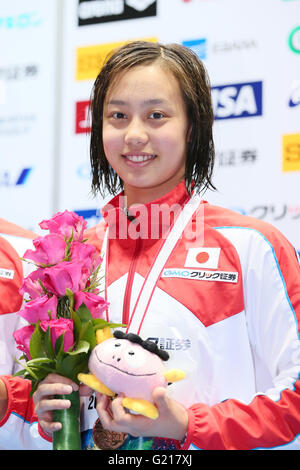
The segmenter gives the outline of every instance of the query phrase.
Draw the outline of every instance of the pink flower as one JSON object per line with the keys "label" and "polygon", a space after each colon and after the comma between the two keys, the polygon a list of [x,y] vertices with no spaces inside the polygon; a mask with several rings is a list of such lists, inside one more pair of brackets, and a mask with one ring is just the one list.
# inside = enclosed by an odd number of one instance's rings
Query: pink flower
{"label": "pink flower", "polygon": [[94,318],[103,318],[103,314],[108,305],[104,298],[94,293],[86,292],[77,292],[74,296],[75,303],[74,306],[75,311],[80,307],[83,302],[89,310],[93,317]]}
{"label": "pink flower", "polygon": [[54,294],[61,297],[66,295],[66,288],[70,289],[74,293],[78,291],[82,282],[82,264],[77,262],[63,262],[59,264],[51,267],[44,270],[44,284],[45,288]]}
{"label": "pink flower", "polygon": [[95,270],[94,266],[97,258],[97,253],[96,248],[92,245],[75,241],[71,246],[71,256],[70,260],[73,262],[78,262],[83,263],[84,267],[90,270]]}
{"label": "pink flower", "polygon": [[65,352],[69,350],[73,346],[74,342],[73,329],[73,321],[69,319],[59,318],[60,319],[49,320],[45,320],[40,323],[41,328],[45,333],[47,330],[50,326],[51,341],[54,350],[56,341],[62,334],[65,334],[64,339],[63,351]]}
{"label": "pink flower", "polygon": [[58,233],[69,238],[73,231],[74,240],[83,240],[83,233],[85,229],[87,224],[83,217],[76,214],[76,213],[65,210],[67,211],[56,213],[51,219],[42,221],[39,225],[43,229],[48,229],[52,233]]}
{"label": "pink flower", "polygon": [[42,268],[38,268],[27,276],[27,277],[23,279],[21,287],[19,291],[23,297],[25,293],[29,294],[30,298],[33,299],[40,297],[44,295],[44,292],[39,282],[38,283],[39,279],[43,282],[44,269]]}
{"label": "pink flower", "polygon": [[29,350],[29,346],[31,337],[35,329],[36,328],[32,325],[28,325],[15,331],[13,334],[13,336],[17,344],[17,348],[23,352],[24,352],[28,359],[30,360],[31,358]]}
{"label": "pink flower", "polygon": [[66,244],[63,236],[59,234],[54,233],[42,237],[38,237],[32,241],[33,243],[36,249],[37,250],[27,250],[24,255],[24,258],[29,259],[40,265],[50,265],[55,264],[61,262],[65,258],[65,254]]}
{"label": "pink flower", "polygon": [[24,309],[19,312],[19,315],[30,323],[35,323],[39,320],[49,320],[49,313],[52,319],[56,318],[57,307],[58,301],[55,296],[50,297],[50,298],[46,295],[35,299],[28,302],[24,305]]}

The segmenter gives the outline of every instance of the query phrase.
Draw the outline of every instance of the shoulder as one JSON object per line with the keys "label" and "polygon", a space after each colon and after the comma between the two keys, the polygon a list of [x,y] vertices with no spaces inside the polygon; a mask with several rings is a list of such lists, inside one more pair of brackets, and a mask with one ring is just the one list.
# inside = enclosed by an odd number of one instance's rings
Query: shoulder
{"label": "shoulder", "polygon": [[37,238],[37,234],[29,230],[23,228],[15,224],[4,219],[0,218],[0,234],[4,234],[19,237],[31,239]]}
{"label": "shoulder", "polygon": [[223,236],[232,240],[234,244],[243,247],[243,251],[247,251],[248,254],[253,253],[253,256],[269,252],[275,259],[276,264],[280,265],[282,270],[286,271],[288,265],[293,267],[293,271],[298,277],[299,273],[299,262],[295,247],[290,242],[281,231],[271,224],[261,220],[235,212],[231,210],[216,206],[206,203],[204,210],[205,223],[212,228],[221,232]]}
{"label": "shoulder", "polygon": [[100,253],[101,250],[107,225],[105,224],[104,220],[95,226],[88,229],[84,232],[84,237],[87,241],[89,243],[95,246]]}

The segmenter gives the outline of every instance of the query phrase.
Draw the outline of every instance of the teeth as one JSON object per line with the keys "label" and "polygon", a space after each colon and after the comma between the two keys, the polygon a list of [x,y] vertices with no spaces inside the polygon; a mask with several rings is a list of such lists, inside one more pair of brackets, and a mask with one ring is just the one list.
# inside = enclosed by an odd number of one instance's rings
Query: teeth
{"label": "teeth", "polygon": [[126,158],[133,162],[143,162],[154,158],[154,155],[129,155],[131,156],[127,156]]}

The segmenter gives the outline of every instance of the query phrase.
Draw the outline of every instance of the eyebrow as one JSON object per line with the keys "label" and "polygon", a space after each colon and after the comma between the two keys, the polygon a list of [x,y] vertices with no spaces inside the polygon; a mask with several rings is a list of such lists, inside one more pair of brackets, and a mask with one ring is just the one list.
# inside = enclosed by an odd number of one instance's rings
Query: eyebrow
{"label": "eyebrow", "polygon": [[[156,105],[166,103],[166,100],[158,98],[153,98],[155,99],[151,99],[145,100],[141,103],[144,105]],[[113,99],[109,101],[108,101],[107,105],[120,105],[120,106],[124,105],[128,105],[129,103],[126,101],[121,100],[117,99]]]}

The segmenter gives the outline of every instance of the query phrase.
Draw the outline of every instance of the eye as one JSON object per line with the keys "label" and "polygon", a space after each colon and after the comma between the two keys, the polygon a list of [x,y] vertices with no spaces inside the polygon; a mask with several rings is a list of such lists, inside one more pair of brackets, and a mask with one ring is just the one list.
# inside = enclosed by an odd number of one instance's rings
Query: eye
{"label": "eye", "polygon": [[158,120],[163,118],[165,116],[160,112],[153,112],[149,115],[150,119]]}
{"label": "eye", "polygon": [[119,343],[115,343],[114,347],[115,346],[116,347],[120,347],[122,345]]}
{"label": "eye", "polygon": [[125,119],[126,117],[126,115],[124,113],[120,112],[115,112],[111,114],[113,115],[112,116],[113,118],[118,120],[119,119]]}
{"label": "eye", "polygon": [[124,362],[131,368],[134,369],[145,366],[146,364],[147,357],[142,349],[138,349],[132,348],[134,349],[129,348],[126,352],[123,357]]}

